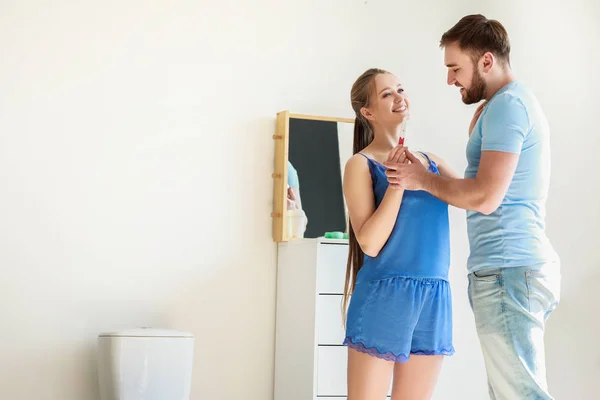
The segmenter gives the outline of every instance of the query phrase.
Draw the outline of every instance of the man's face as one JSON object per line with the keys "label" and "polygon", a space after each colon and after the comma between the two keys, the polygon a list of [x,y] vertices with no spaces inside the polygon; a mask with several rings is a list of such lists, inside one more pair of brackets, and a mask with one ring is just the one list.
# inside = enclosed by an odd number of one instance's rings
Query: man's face
{"label": "man's face", "polygon": [[445,47],[444,62],[448,69],[447,84],[459,87],[462,99],[465,104],[474,104],[484,99],[487,85],[485,80],[478,68],[478,66],[473,60],[470,54],[460,49],[457,43],[451,43]]}

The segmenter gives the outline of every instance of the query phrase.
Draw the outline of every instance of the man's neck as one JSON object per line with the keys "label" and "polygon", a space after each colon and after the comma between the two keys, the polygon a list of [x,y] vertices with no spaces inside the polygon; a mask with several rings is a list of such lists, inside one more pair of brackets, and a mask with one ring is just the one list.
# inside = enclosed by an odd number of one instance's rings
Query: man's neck
{"label": "man's neck", "polygon": [[485,98],[488,101],[501,89],[508,84],[516,80],[511,70],[507,70],[509,71],[504,72],[495,79],[490,82],[488,82],[487,87]]}

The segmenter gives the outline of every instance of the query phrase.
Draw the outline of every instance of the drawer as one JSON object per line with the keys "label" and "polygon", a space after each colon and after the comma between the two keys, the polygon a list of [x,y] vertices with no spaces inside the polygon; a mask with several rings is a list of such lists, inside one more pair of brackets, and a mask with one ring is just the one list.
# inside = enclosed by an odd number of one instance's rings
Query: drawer
{"label": "drawer", "polygon": [[317,299],[317,311],[316,309],[317,319],[318,345],[341,345],[345,337],[345,329],[342,320],[342,307],[343,295],[319,295]]}
{"label": "drawer", "polygon": [[348,251],[348,245],[344,244],[320,244],[318,248],[317,263],[318,292],[329,294],[343,294],[345,280]]}
{"label": "drawer", "polygon": [[[343,346],[318,346],[317,375],[317,399],[331,397],[340,397],[347,396],[347,347]],[[391,394],[391,381],[388,396]]]}

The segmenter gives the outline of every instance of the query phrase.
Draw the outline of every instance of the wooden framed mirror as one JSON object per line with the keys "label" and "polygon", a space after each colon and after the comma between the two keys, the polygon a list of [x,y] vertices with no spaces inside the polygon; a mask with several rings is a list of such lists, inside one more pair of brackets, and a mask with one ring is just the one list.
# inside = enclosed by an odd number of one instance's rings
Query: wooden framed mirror
{"label": "wooden framed mirror", "polygon": [[342,186],[345,163],[353,154],[353,141],[354,119],[336,117],[293,114],[286,110],[277,114],[276,133],[273,137],[275,141],[275,155],[273,209],[273,241],[280,242],[305,238],[315,238],[324,236],[326,232],[347,232],[347,213]]}

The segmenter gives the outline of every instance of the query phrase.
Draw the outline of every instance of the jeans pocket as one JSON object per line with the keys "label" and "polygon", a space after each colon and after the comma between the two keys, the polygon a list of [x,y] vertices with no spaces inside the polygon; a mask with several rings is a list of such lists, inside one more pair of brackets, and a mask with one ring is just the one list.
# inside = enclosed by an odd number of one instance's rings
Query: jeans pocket
{"label": "jeans pocket", "polygon": [[486,269],[478,271],[472,273],[473,279],[476,282],[496,282],[500,278],[501,274],[501,270],[498,268],[489,268],[491,269]]}
{"label": "jeans pocket", "polygon": [[560,301],[561,283],[561,277],[559,273],[555,272],[548,272],[543,270],[534,270],[526,271],[527,293],[529,312],[537,318],[545,322],[551,313],[558,305]]}

